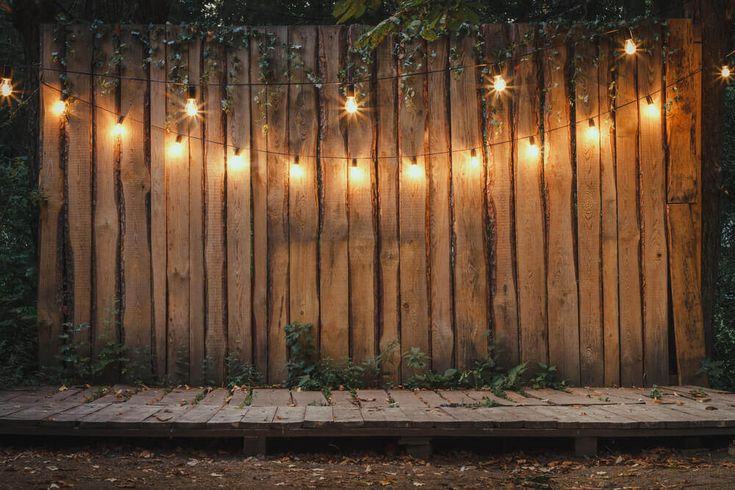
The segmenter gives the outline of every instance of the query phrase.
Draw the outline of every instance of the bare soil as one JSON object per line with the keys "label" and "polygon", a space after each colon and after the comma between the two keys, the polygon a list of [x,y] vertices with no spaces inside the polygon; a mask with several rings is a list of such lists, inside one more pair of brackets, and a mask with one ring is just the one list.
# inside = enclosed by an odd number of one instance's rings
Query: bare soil
{"label": "bare soil", "polygon": [[681,450],[655,448],[633,452],[608,452],[605,456],[590,460],[575,459],[567,453],[546,450],[535,455],[519,452],[486,455],[449,450],[434,456],[428,463],[397,454],[397,448],[389,445],[380,452],[352,452],[345,454],[284,453],[263,458],[244,457],[234,448],[200,448],[168,446],[87,443],[59,446],[55,443],[12,440],[0,445],[0,489],[96,488],[355,488],[366,487],[417,488],[686,488],[726,489],[735,488],[735,456],[729,455],[727,448],[713,449]]}

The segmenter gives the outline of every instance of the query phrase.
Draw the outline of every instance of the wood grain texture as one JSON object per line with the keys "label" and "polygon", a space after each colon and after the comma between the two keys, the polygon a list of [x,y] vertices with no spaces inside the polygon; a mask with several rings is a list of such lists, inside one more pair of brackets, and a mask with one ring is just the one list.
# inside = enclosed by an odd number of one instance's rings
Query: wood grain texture
{"label": "wood grain texture", "polygon": [[131,354],[137,362],[143,365],[146,373],[150,371],[153,310],[151,283],[151,258],[148,203],[151,197],[151,172],[147,163],[145,115],[145,102],[148,95],[148,86],[145,80],[147,74],[143,62],[145,58],[144,45],[124,27],[120,39],[124,61],[121,65],[122,80],[120,91],[121,110],[125,115],[125,132],[121,138],[120,177],[122,191],[121,262],[121,279],[124,286],[121,305],[121,319],[125,345],[131,347]]}
{"label": "wood grain texture", "polygon": [[641,102],[640,129],[640,186],[642,229],[643,315],[644,325],[644,382],[648,385],[667,384],[669,375],[668,362],[668,327],[669,321],[666,223],[666,170],[665,166],[663,121],[664,113],[663,64],[661,34],[660,28],[652,27],[648,29],[650,53],[642,54],[638,60],[638,84],[639,96],[651,95],[656,111],[652,111],[645,100]]}
{"label": "wood grain texture", "polygon": [[118,139],[112,130],[117,122],[117,95],[120,83],[108,76],[104,76],[116,45],[112,32],[106,32],[95,38],[94,45],[95,54],[103,61],[94,65],[93,85],[95,106],[93,111],[94,119],[94,182],[93,245],[94,282],[93,353],[99,353],[107,343],[121,341],[118,326],[119,312],[118,293],[119,255],[119,233],[120,229],[117,197],[118,184],[117,180],[119,151]]}
{"label": "wood grain texture", "polygon": [[[518,365],[520,359],[519,329],[515,240],[514,173],[515,163],[513,149],[514,123],[512,111],[513,93],[509,91],[496,92],[490,86],[486,92],[487,118],[485,124],[488,163],[487,178],[487,196],[489,220],[491,228],[491,281],[490,286],[492,301],[493,338],[498,350],[497,354],[500,362],[507,367]],[[489,25],[484,27],[485,47],[485,58],[488,63],[502,62],[501,52],[515,37],[515,30],[510,26]],[[500,75],[512,85],[514,81],[514,67],[512,63],[503,63],[497,72],[490,72],[487,83],[492,83],[494,76]]]}
{"label": "wood grain texture", "polygon": [[[636,90],[636,59],[629,57],[618,59],[617,68],[617,95],[615,100],[616,120],[615,140],[618,200],[618,255],[620,259],[618,270],[620,288],[619,305],[620,311],[621,383],[625,385],[641,385],[643,381],[643,335],[641,273],[641,238],[640,234],[638,128],[639,111],[638,94]],[[626,36],[617,36],[618,46],[623,45]]]}
{"label": "wood grain texture", "polygon": [[[573,201],[574,173],[572,159],[569,103],[568,62],[567,47],[564,43],[564,32],[552,41],[553,49],[544,51],[543,61],[545,94],[544,111],[544,166],[543,173],[547,220],[547,297],[549,354],[549,362],[557,367],[561,376],[577,385],[580,379],[579,340],[579,323],[577,277],[575,250],[575,230]],[[547,34],[552,34],[554,28],[549,28]]]}
{"label": "wood grain texture", "polygon": [[427,147],[430,154],[426,159],[427,171],[427,188],[429,220],[427,224],[428,235],[427,250],[429,261],[429,277],[430,334],[431,340],[432,368],[442,373],[453,365],[454,353],[453,291],[451,261],[451,208],[450,204],[451,174],[451,155],[443,151],[450,146],[449,100],[447,96],[449,87],[449,75],[446,70],[449,64],[449,40],[438,40],[427,45],[427,67],[430,73],[427,77],[427,124],[428,136]]}
{"label": "wood grain texture", "polygon": [[[545,211],[542,193],[543,163],[540,155],[529,154],[530,136],[534,137],[536,146],[541,144],[539,131],[540,115],[540,106],[537,68],[531,63],[520,63],[513,82],[517,95],[514,99],[513,111],[516,143],[514,149],[515,173],[516,256],[518,271],[518,309],[521,332],[520,345],[521,359],[532,364],[548,361],[547,340],[547,307],[544,221]],[[516,39],[523,40],[532,30],[526,25],[517,25]],[[523,53],[530,46],[520,46],[517,51]]]}
{"label": "wood grain texture", "polygon": [[70,320],[75,327],[87,325],[74,333],[74,342],[79,343],[79,352],[90,353],[91,330],[89,326],[92,316],[92,159],[91,143],[92,133],[92,78],[89,74],[92,68],[92,40],[90,31],[82,26],[68,27],[66,35],[69,42],[76,47],[67,54],[68,83],[78,100],[67,105],[67,116],[66,131],[67,137],[66,186],[67,195],[68,275],[71,290],[72,312]]}
{"label": "wood grain texture", "polygon": [[[404,59],[411,59],[399,64],[398,136],[400,157],[399,205],[400,209],[399,229],[400,245],[400,283],[401,339],[403,352],[415,348],[431,355],[429,333],[429,300],[427,256],[427,172],[428,126],[427,75],[404,75],[418,71],[426,64],[426,42],[415,41],[405,46]],[[404,362],[402,374],[404,380],[416,373]]]}
{"label": "wood grain texture", "polygon": [[487,354],[488,333],[488,297],[485,224],[485,188],[485,174],[484,165],[479,168],[471,164],[471,149],[477,149],[479,154],[482,147],[479,100],[478,95],[476,60],[474,54],[475,39],[469,36],[461,39],[454,39],[451,46],[459,53],[455,63],[469,68],[459,71],[455,70],[450,79],[451,133],[452,159],[452,189],[454,202],[455,276],[455,333],[456,365],[461,368],[469,367],[474,360],[482,358]]}
{"label": "wood grain texture", "polygon": [[602,269],[603,265],[602,248],[601,169],[601,148],[602,134],[608,127],[603,128],[600,113],[606,111],[606,93],[601,103],[598,88],[598,78],[600,67],[591,61],[598,57],[598,48],[595,44],[586,42],[586,32],[578,33],[585,41],[574,45],[575,63],[574,91],[576,132],[576,147],[577,243],[578,251],[577,258],[579,281],[578,285],[579,301],[580,381],[583,385],[599,385],[603,384],[605,367],[602,294]]}
{"label": "wood grain texture", "polygon": [[[228,88],[232,98],[232,106],[227,118],[228,163],[226,180],[227,212],[227,313],[228,353],[234,355],[244,363],[253,364],[252,303],[252,296],[251,177],[251,87],[243,84],[250,82],[250,52],[246,47],[241,46],[228,50],[227,58]],[[239,156],[234,154],[239,148]]]}
{"label": "wood grain texture", "polygon": [[385,360],[383,371],[388,378],[396,382],[400,380],[401,358],[400,331],[400,304],[398,218],[399,214],[399,169],[397,127],[397,110],[398,96],[397,67],[393,49],[393,39],[389,38],[377,48],[376,57],[378,82],[376,98],[377,142],[378,229],[379,233],[379,309],[380,313],[379,326],[379,349]]}
{"label": "wood grain texture", "polygon": [[56,356],[59,352],[64,320],[62,311],[63,297],[63,226],[62,215],[65,199],[63,159],[61,137],[65,121],[52,113],[52,104],[59,99],[61,87],[60,74],[55,71],[61,67],[52,54],[62,48],[62,40],[55,40],[53,25],[42,25],[40,31],[41,65],[53,70],[39,70],[39,103],[41,122],[39,126],[39,143],[40,165],[38,176],[38,188],[45,198],[39,209],[39,239],[38,276],[38,302],[37,306],[39,345],[39,365],[44,366],[52,366],[57,363]]}
{"label": "wood grain texture", "polygon": [[320,314],[321,324],[320,347],[322,356],[337,361],[343,361],[349,354],[349,282],[347,196],[347,168],[346,125],[343,115],[343,98],[338,84],[340,68],[343,64],[346,51],[346,29],[336,26],[323,26],[318,28],[319,36],[318,56],[319,72],[326,83],[320,92],[320,140],[321,156],[320,165],[322,178],[321,199],[321,213],[319,242],[320,250]]}

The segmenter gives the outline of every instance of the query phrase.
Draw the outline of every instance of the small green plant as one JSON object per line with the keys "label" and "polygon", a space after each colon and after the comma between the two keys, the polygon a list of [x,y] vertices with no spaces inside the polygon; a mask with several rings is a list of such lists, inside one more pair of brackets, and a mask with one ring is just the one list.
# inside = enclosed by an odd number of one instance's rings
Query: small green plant
{"label": "small green plant", "polygon": [[226,384],[228,388],[247,386],[256,386],[264,383],[264,378],[260,372],[253,365],[242,362],[234,351],[228,355],[225,360],[227,372]]}
{"label": "small green plant", "polygon": [[550,388],[558,390],[563,390],[569,386],[565,380],[559,380],[556,366],[544,364],[545,363],[538,363],[538,370],[532,379],[530,384],[532,388],[537,389],[546,388]]}
{"label": "small green plant", "polygon": [[655,385],[654,384],[649,393],[650,398],[654,399],[655,400],[661,400],[663,396],[663,394],[659,388],[659,387]]}

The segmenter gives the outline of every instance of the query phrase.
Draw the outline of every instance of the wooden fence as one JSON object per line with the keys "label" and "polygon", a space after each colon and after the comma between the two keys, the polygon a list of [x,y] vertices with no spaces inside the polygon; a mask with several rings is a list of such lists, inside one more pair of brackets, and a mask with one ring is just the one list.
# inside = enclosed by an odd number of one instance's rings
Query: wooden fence
{"label": "wooden fence", "polygon": [[[412,373],[399,354],[414,346],[431,355],[431,368],[468,367],[494,347],[502,365],[550,363],[575,384],[667,384],[674,373],[683,384],[695,381],[704,349],[700,286],[700,122],[701,52],[698,32],[689,20],[670,20],[667,26],[636,27],[637,54],[623,54],[628,29],[596,38],[578,28],[573,36],[547,35],[528,25],[486,25],[476,34],[430,42],[384,43],[372,53],[349,50],[361,33],[360,27],[312,26],[231,29],[226,36],[191,36],[187,28],[170,26],[104,28],[43,26],[41,52],[41,192],[39,319],[41,364],[53,364],[67,330],[80,350],[98,353],[108,341],[123,341],[152,372],[200,384],[205,377],[223,380],[227,354],[256,366],[275,383],[285,378],[287,355],[283,326],[290,322],[310,322],[322,356],[361,361],[387,351],[386,375],[398,381]],[[195,84],[200,116],[185,118],[186,82]],[[352,116],[343,111],[347,82],[354,81],[360,111]],[[62,89],[68,96],[65,118],[56,113]],[[509,89],[495,92],[492,81],[501,73]],[[124,114],[122,137],[111,134],[120,114]]]}

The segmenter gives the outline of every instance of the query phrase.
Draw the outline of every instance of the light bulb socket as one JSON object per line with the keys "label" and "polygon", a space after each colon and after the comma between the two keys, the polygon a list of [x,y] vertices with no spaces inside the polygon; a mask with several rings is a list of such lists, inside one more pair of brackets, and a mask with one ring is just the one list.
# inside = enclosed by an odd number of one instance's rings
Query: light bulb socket
{"label": "light bulb socket", "polygon": [[535,141],[535,137],[533,136],[529,136],[529,145],[534,146],[535,146],[536,142]]}
{"label": "light bulb socket", "polygon": [[196,86],[192,84],[188,85],[188,98],[191,99],[195,99],[196,97]]}
{"label": "light bulb socket", "polygon": [[125,117],[124,115],[120,115],[117,120],[117,124],[122,125],[124,122]]}
{"label": "light bulb socket", "polygon": [[299,165],[300,163],[299,157],[298,155],[294,157],[294,165]]}
{"label": "light bulb socket", "polygon": [[3,68],[2,77],[3,78],[9,79],[12,78],[12,68],[9,66],[5,65]]}
{"label": "light bulb socket", "polygon": [[654,104],[654,101],[651,95],[646,95],[646,101],[649,106]]}
{"label": "light bulb socket", "polygon": [[473,158],[477,156],[477,152],[476,149],[471,149],[470,157],[471,156]]}
{"label": "light bulb socket", "polygon": [[352,167],[355,168],[358,166],[358,163],[356,158],[353,158],[351,164]]}
{"label": "light bulb socket", "polygon": [[355,96],[355,86],[353,83],[349,83],[346,88],[346,97],[350,97],[354,98]]}
{"label": "light bulb socket", "polygon": [[179,135],[181,134],[177,135],[175,142],[179,144],[181,143],[183,139],[183,135]]}
{"label": "light bulb socket", "polygon": [[588,124],[590,128],[594,128],[595,126],[595,122],[593,118],[589,118],[588,123]]}
{"label": "light bulb socket", "polygon": [[240,156],[241,150],[239,147],[235,147],[234,152],[234,156]]}
{"label": "light bulb socket", "polygon": [[417,166],[418,164],[417,157],[415,156],[414,155],[411,159],[411,165]]}

